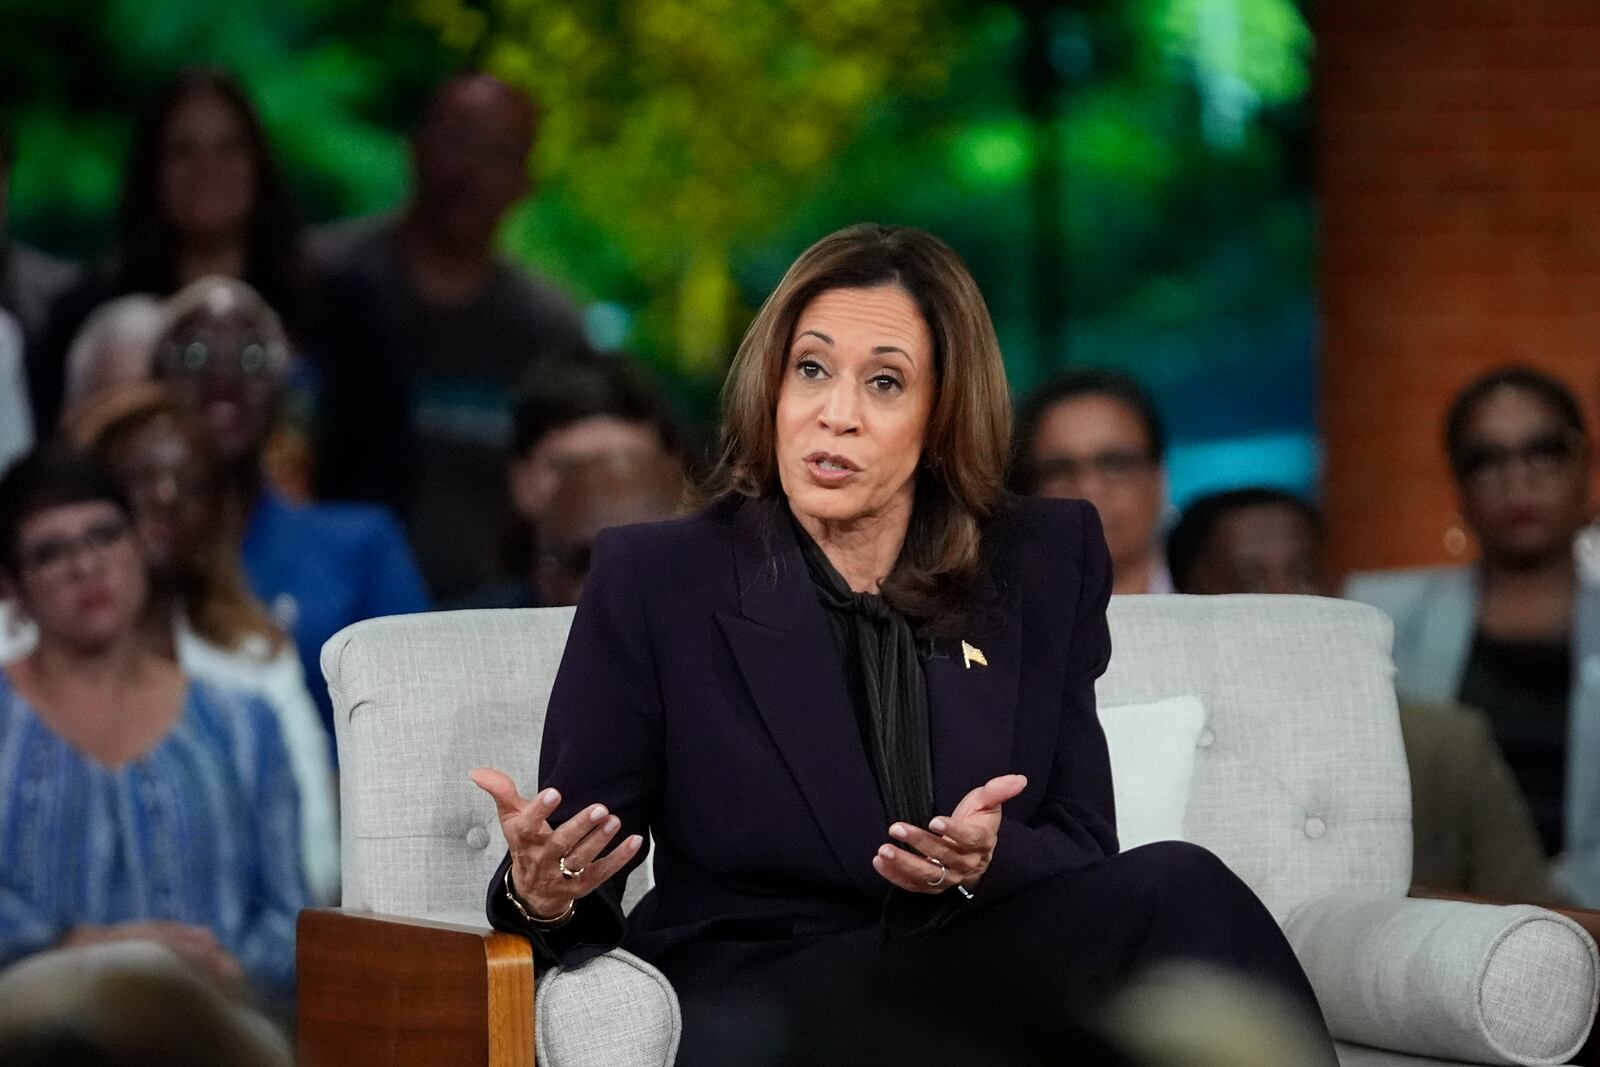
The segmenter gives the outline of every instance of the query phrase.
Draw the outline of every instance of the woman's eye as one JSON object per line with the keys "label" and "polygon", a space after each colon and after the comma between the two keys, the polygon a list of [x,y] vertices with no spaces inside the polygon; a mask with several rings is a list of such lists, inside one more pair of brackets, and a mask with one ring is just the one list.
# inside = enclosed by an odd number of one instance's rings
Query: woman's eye
{"label": "woman's eye", "polygon": [[878,391],[887,393],[898,390],[901,386],[900,380],[892,375],[880,375],[871,379],[871,385]]}
{"label": "woman's eye", "polygon": [[818,362],[810,359],[801,359],[796,365],[797,372],[804,378],[815,379],[823,376],[824,370]]}

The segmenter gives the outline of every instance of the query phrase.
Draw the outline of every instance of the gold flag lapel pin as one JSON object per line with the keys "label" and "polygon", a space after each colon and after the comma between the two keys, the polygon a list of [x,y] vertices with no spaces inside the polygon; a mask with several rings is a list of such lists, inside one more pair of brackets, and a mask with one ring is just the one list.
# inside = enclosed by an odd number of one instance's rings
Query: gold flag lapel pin
{"label": "gold flag lapel pin", "polygon": [[974,663],[983,666],[988,666],[988,662],[982,650],[964,640],[961,643],[964,664],[966,669],[970,669]]}

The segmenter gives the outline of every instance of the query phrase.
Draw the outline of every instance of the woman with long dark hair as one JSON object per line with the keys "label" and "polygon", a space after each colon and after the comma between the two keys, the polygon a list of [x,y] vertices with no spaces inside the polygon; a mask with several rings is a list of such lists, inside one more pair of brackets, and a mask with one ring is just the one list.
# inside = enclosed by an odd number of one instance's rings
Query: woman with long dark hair
{"label": "woman with long dark hair", "polygon": [[72,338],[94,307],[113,297],[138,291],[165,297],[204,275],[223,275],[249,282],[284,318],[293,334],[304,332],[307,302],[299,266],[300,221],[277,167],[259,115],[242,86],[231,73],[216,67],[192,67],[179,72],[155,93],[136,125],[124,175],[116,246],[108,260],[61,297],[52,312],[43,343],[29,357],[29,379],[37,425],[46,430],[55,427],[63,400],[65,354]]}

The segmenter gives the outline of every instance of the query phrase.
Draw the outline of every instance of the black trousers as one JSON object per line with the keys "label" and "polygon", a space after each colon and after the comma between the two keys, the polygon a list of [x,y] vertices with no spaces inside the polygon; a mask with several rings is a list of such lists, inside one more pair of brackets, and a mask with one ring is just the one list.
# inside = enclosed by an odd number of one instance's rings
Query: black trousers
{"label": "black trousers", "polygon": [[[906,937],[877,926],[766,947],[749,955],[747,964],[710,974],[688,945],[658,962],[679,993],[684,1020],[679,1065],[851,1063],[1026,1064],[1060,1061],[1070,1051],[1081,1063],[1133,1063],[1101,1037],[1095,1023],[1097,1003],[1131,977],[1161,962],[1192,961],[1250,978],[1297,1001],[1325,1039],[1321,1014],[1310,984],[1275,920],[1251,890],[1215,856],[1198,846],[1171,842],[1148,845],[1063,874],[994,904],[979,901],[930,935]],[[1305,1062],[1335,1062],[1330,1039]]]}

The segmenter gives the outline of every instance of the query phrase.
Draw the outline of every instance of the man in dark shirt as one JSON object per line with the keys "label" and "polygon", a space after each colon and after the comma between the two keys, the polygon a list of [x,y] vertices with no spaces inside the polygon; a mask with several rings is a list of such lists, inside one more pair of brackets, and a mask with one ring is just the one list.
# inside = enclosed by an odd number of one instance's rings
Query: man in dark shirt
{"label": "man in dark shirt", "polygon": [[530,189],[527,167],[534,136],[535,112],[528,98],[487,75],[466,75],[444,84],[428,107],[413,142],[414,192],[398,217],[345,225],[322,235],[313,251],[322,273],[327,321],[316,353],[323,375],[318,484],[319,496],[385,502],[404,516],[430,586],[442,597],[462,593],[494,575],[498,539],[504,526],[502,461],[509,445],[512,402],[518,385],[543,364],[564,360],[585,348],[580,318],[566,297],[495,253],[495,238],[504,216]]}

